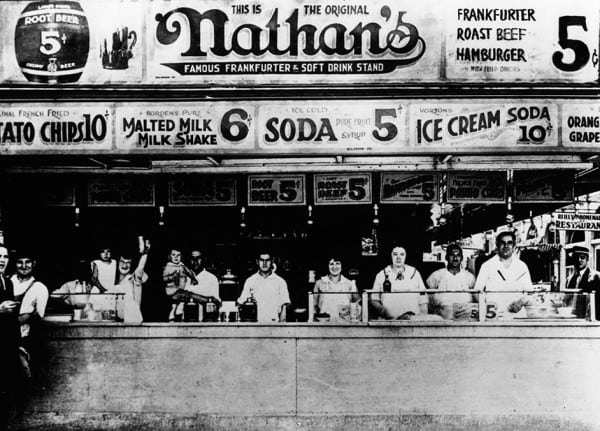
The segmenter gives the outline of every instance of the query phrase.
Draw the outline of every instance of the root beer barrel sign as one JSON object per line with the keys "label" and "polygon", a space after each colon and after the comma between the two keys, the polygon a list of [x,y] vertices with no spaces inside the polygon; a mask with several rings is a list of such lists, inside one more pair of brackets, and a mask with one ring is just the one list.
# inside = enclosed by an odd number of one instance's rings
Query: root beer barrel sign
{"label": "root beer barrel sign", "polygon": [[83,10],[78,2],[68,1],[55,1],[53,2],[37,2],[29,3],[23,10],[16,24],[15,37],[15,48],[17,60],[23,74],[29,81],[45,83],[70,83],[78,81],[82,73],[88,57],[89,49],[89,29],[87,20]]}

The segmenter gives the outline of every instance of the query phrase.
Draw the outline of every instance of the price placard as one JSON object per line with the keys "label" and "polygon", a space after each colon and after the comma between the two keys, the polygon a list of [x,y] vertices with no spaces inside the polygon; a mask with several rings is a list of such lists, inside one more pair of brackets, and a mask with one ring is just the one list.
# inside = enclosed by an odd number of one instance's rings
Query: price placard
{"label": "price placard", "polygon": [[382,173],[381,179],[380,200],[383,203],[424,203],[437,202],[439,194],[438,177],[438,173],[405,173],[395,172],[393,173]]}
{"label": "price placard", "polygon": [[248,206],[271,206],[294,205],[302,205],[306,203],[305,182],[305,175],[287,175],[283,176],[267,175],[250,175],[248,178]]}
{"label": "price placard", "polygon": [[346,174],[316,174],[314,177],[314,199],[316,205],[349,204],[368,204],[372,202],[372,179],[370,173],[361,173],[353,174],[350,173]]}
{"label": "price placard", "polygon": [[110,176],[112,177],[92,180],[88,185],[88,206],[154,206],[155,200],[154,184],[153,180],[146,178],[124,177]]}
{"label": "price placard", "polygon": [[447,201],[453,203],[493,203],[504,202],[506,198],[506,173],[502,171],[500,172],[449,172],[447,182]]}
{"label": "price placard", "polygon": [[515,171],[513,179],[515,187],[515,201],[522,202],[540,203],[549,202],[572,202],[574,195],[574,171],[563,172],[549,171]]}
{"label": "price placard", "polygon": [[174,179],[169,182],[169,204],[172,206],[233,206],[237,204],[236,183],[235,178],[229,177],[216,177],[198,176],[194,175]]}

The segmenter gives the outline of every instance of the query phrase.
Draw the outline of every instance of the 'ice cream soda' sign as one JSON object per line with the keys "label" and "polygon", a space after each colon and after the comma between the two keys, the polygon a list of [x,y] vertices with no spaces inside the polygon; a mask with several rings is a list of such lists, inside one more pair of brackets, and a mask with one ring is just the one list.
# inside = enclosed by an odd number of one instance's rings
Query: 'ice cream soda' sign
{"label": "'ice cream soda' sign", "polygon": [[538,148],[557,146],[558,108],[555,104],[542,100],[513,102],[503,101],[494,104],[472,101],[465,103],[416,103],[410,105],[412,140],[416,146],[433,147],[437,146],[456,147],[467,146],[489,148],[516,146]]}

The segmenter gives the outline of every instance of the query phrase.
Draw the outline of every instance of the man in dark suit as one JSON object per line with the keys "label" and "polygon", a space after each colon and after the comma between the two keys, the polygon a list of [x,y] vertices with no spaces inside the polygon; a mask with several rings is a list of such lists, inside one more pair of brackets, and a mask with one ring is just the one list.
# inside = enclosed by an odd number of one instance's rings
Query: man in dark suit
{"label": "man in dark suit", "polygon": [[[578,289],[586,293],[595,292],[595,308],[596,318],[600,317],[599,315],[600,307],[600,274],[588,267],[589,259],[589,251],[586,247],[574,246],[571,251],[575,258],[575,270],[572,276],[567,282],[567,289]],[[585,317],[587,309],[587,302],[583,295],[576,295],[574,314],[579,317]]]}
{"label": "man in dark suit", "polygon": [[6,429],[8,424],[10,394],[15,388],[17,382],[16,378],[19,374],[19,362],[18,349],[20,337],[20,332],[18,319],[19,307],[19,303],[14,300],[13,285],[5,275],[6,268],[8,264],[8,249],[2,244],[0,244],[0,350],[2,353],[0,355],[0,430]]}

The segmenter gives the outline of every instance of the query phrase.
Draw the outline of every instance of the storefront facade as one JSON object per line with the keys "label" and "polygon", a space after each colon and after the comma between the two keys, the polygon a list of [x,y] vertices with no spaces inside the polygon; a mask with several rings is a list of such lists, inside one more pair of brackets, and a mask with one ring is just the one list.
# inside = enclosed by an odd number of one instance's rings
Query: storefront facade
{"label": "storefront facade", "polygon": [[[322,276],[330,255],[341,256],[344,274],[350,271],[360,293],[372,288],[374,275],[388,263],[391,245],[400,242],[424,277],[443,265],[443,255],[424,263],[424,256],[451,242],[556,210],[595,190],[596,147],[600,141],[600,106],[598,102],[599,5],[584,0],[549,6],[538,0],[522,2],[389,4],[384,1],[310,4],[305,2],[149,2],[83,0],[0,3],[0,31],[7,42],[0,50],[0,174],[5,184],[0,204],[0,226],[8,248],[34,247],[40,276],[52,291],[71,277],[75,261],[94,258],[100,245],[135,249],[139,235],[152,242],[149,278],[142,304],[144,324],[79,322],[49,325],[49,366],[20,426],[125,429],[132,424],[155,429],[195,428],[200,429],[449,429],[464,428],[591,429],[599,424],[593,394],[600,381],[594,368],[598,347],[598,325],[589,319],[532,321],[382,322],[371,319],[343,324],[304,322],[307,312],[288,313],[288,324],[166,324],[164,291],[159,274],[171,246],[204,249],[210,269],[218,276],[233,273],[240,285],[255,269],[256,252],[267,249],[275,255],[278,273],[288,280],[292,310],[306,310],[315,275]],[[565,288],[567,261],[563,250],[558,266],[545,265],[533,283]],[[207,364],[215,374],[207,374],[199,364]],[[523,237],[523,247],[538,245]],[[565,246],[566,236],[553,245]]]}

